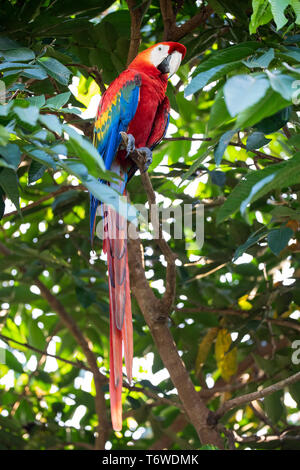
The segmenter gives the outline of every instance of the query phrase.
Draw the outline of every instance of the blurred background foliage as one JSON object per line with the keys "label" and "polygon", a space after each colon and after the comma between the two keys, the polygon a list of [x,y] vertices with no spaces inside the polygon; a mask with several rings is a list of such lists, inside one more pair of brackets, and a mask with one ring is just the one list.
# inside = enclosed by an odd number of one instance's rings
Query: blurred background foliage
{"label": "blurred background foliage", "polygon": [[[172,109],[168,136],[156,150],[149,172],[159,201],[163,206],[191,204],[194,209],[204,203],[204,247],[199,247],[188,229],[181,240],[170,238],[168,243],[178,256],[176,305],[170,316],[170,326],[174,339],[195,386],[213,412],[225,401],[286,378],[300,370],[292,346],[299,337],[300,273],[299,205],[300,179],[299,89],[300,85],[300,10],[298,1],[179,0],[173,2],[178,27],[194,17],[202,7],[210,10],[205,21],[179,38],[187,48],[186,59],[167,89]],[[0,235],[0,303],[0,449],[93,449],[96,421],[94,382],[81,347],[38,288],[38,279],[63,306],[88,340],[102,373],[108,376],[108,292],[106,268],[97,239],[92,252],[89,237],[89,190],[103,200],[115,198],[96,178],[111,179],[90,143],[98,95],[126,66],[130,40],[131,17],[126,1],[96,0],[53,2],[49,0],[3,0],[0,5],[0,96],[0,209],[2,220]],[[124,388],[124,427],[122,433],[109,432],[106,449],[196,449],[201,446],[197,434],[181,412],[177,396],[135,300],[133,298],[135,370],[136,385]],[[300,448],[300,383],[296,383],[258,401],[231,410],[221,418],[223,437],[233,436],[237,448]],[[165,28],[159,0],[135,3],[144,13],[141,25],[142,48],[162,40]],[[143,236],[146,276],[159,297],[164,291],[165,260],[145,229]],[[138,175],[128,184],[132,203],[146,203],[146,196]],[[109,411],[108,386],[102,387]]]}

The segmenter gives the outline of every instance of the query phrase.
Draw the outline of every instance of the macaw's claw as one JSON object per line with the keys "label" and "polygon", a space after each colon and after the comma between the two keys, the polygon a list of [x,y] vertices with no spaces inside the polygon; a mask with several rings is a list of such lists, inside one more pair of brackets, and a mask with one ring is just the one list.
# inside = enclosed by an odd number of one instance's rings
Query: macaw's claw
{"label": "macaw's claw", "polygon": [[131,134],[127,134],[127,139],[128,137],[126,149],[127,151],[126,157],[128,157],[135,149],[135,139],[133,135]]}
{"label": "macaw's claw", "polygon": [[147,147],[141,147],[137,149],[137,150],[145,155],[145,161],[144,168],[143,172],[146,172],[151,164],[152,162],[152,151]]}

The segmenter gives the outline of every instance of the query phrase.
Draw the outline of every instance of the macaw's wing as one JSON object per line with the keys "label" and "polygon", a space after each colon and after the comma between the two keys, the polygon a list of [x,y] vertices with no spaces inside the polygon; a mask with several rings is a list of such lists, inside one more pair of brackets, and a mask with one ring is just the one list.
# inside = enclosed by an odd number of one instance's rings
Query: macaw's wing
{"label": "macaw's wing", "polygon": [[152,150],[158,145],[165,135],[166,133],[169,122],[170,110],[170,104],[167,95],[158,107],[153,123],[152,129],[149,137],[147,142],[147,146]]}
{"label": "macaw's wing", "polygon": [[[112,83],[103,95],[101,99],[94,127],[94,144],[104,161],[106,169],[110,169],[121,141],[120,131],[126,132],[130,123],[136,112],[140,95],[141,77],[138,72],[131,70],[126,70]],[[95,226],[96,213],[99,202],[92,194],[90,200],[90,225],[91,241],[93,241]]]}
{"label": "macaw's wing", "polygon": [[106,167],[109,170],[121,141],[120,131],[126,132],[130,123],[136,112],[140,94],[141,78],[140,74],[132,70],[126,70],[112,83],[103,96],[100,103],[94,130],[95,134],[94,139],[94,143],[103,159]]}

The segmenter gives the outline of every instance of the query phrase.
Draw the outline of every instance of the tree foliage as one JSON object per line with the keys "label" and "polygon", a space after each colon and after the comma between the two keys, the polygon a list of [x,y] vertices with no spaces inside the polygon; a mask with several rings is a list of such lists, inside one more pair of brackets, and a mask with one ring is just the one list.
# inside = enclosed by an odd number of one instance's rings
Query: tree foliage
{"label": "tree foliage", "polygon": [[[2,221],[0,236],[0,307],[0,449],[110,448],[115,449],[199,449],[203,443],[230,448],[300,448],[299,423],[300,386],[296,376],[299,366],[295,342],[299,337],[300,165],[299,106],[300,66],[300,12],[297,0],[263,0],[157,1],[67,0],[63,2],[6,0],[1,2],[0,65],[0,210]],[[134,326],[135,384],[124,386],[124,425],[122,433],[112,433],[109,418],[108,374],[109,316],[106,266],[101,253],[101,243],[96,239],[92,252],[89,236],[89,191],[102,201],[117,205],[118,195],[104,183],[115,176],[106,170],[92,143],[93,117],[90,112],[94,100],[121,71],[138,50],[163,40],[177,40],[187,46],[187,54],[176,76],[170,81],[167,92],[172,106],[169,132],[155,152],[149,175],[157,200],[166,206],[190,204],[193,209],[204,204],[204,246],[198,247],[191,230],[185,229],[182,239],[170,238],[168,244],[176,259],[176,293],[160,331],[162,339],[168,330],[177,345],[167,356],[153,331],[161,327],[146,315],[139,299],[143,295],[135,281],[135,265],[131,264]],[[145,276],[157,299],[161,300],[171,281],[165,273],[175,260],[146,231],[142,234]],[[198,401],[210,415],[209,426],[221,439],[203,438],[191,418],[192,412],[183,399],[187,390],[174,384],[171,356],[180,362]],[[128,186],[132,204],[144,204],[148,201],[141,175],[133,177]],[[260,387],[267,395],[246,398]]]}

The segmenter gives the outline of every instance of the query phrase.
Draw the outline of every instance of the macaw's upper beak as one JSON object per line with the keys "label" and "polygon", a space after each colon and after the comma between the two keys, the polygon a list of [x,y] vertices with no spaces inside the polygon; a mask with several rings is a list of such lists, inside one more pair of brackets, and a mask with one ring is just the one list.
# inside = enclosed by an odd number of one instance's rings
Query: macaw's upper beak
{"label": "macaw's upper beak", "polygon": [[170,78],[178,69],[180,65],[182,59],[182,55],[179,51],[174,51],[166,57],[157,67],[157,68],[160,72],[164,74],[168,74],[168,78]]}

